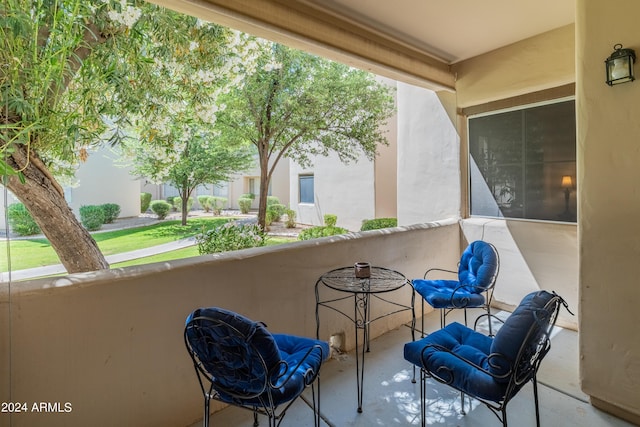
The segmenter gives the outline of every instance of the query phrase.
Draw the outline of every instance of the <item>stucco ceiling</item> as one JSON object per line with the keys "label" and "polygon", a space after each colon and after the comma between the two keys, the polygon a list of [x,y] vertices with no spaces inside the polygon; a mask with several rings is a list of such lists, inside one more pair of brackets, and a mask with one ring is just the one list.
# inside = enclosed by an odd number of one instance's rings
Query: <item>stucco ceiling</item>
{"label": "stucco ceiling", "polygon": [[454,63],[575,22],[575,0],[393,0],[298,0],[302,3],[349,18],[357,22],[426,52],[448,63]]}

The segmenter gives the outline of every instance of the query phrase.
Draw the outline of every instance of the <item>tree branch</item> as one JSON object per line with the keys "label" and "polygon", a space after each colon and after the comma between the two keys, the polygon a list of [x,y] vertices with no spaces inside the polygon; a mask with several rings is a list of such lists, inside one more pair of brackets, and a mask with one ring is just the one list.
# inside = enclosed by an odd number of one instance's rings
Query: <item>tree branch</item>
{"label": "tree branch", "polygon": [[65,91],[82,65],[84,60],[86,60],[93,51],[96,46],[106,42],[109,39],[103,34],[95,23],[89,23],[85,28],[82,41],[73,51],[67,59],[67,72],[63,74],[61,81],[53,79],[50,86],[51,93],[56,95],[50,98],[50,105],[54,105],[59,98]]}
{"label": "tree branch", "polygon": [[[271,176],[276,166],[281,159],[289,149],[305,132],[305,130],[302,130],[290,140],[285,144],[284,144],[282,148],[278,153],[278,154],[273,162],[268,174]],[[275,148],[275,143],[269,154],[269,159],[273,153],[273,149]]]}

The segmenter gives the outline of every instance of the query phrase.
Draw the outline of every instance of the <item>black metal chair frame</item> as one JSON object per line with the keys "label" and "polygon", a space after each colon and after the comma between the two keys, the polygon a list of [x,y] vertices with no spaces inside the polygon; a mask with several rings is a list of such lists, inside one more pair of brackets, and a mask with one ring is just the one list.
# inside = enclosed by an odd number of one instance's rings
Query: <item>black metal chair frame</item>
{"label": "black metal chair frame", "polygon": [[[192,318],[185,327],[184,334],[185,345],[192,360],[204,398],[204,410],[203,427],[209,427],[210,419],[210,401],[215,400],[252,411],[254,418],[254,427],[259,425],[258,415],[265,415],[268,419],[269,427],[275,427],[279,426],[289,407],[300,397],[305,400],[301,393],[286,403],[278,405],[274,403],[272,394],[273,390],[283,387],[291,378],[293,374],[306,360],[312,352],[319,351],[321,355],[321,360],[324,360],[323,349],[318,345],[311,347],[291,371],[283,360],[269,370],[258,348],[250,344],[251,353],[258,355],[259,362],[262,372],[259,378],[265,378],[260,391],[248,394],[244,394],[236,390],[215,385],[215,377],[206,370],[192,346],[187,335],[188,331],[192,329],[203,328],[198,324],[204,321],[209,323],[208,327],[218,325],[223,326],[245,341],[249,338],[232,326],[221,320],[205,316],[200,316]],[[312,407],[314,414],[314,427],[320,427],[320,381],[319,372],[308,369],[304,375],[304,382],[305,388],[310,386],[312,391]],[[221,398],[221,393],[232,397],[233,403]],[[276,372],[292,372],[285,377],[275,374]],[[198,333],[201,339],[211,340],[210,338]],[[259,406],[249,400],[259,400]]]}
{"label": "black metal chair frame", "polygon": [[[537,376],[537,372],[541,362],[550,349],[550,335],[555,324],[561,306],[565,307],[570,314],[567,303],[559,296],[554,293],[554,297],[547,303],[541,313],[551,313],[547,318],[536,317],[536,322],[530,328],[521,346],[517,357],[514,363],[510,364],[504,355],[497,353],[489,355],[490,363],[508,363],[510,368],[505,374],[498,376],[465,359],[443,347],[434,344],[425,346],[422,352],[421,359],[423,359],[426,351],[431,348],[446,352],[478,370],[496,379],[509,380],[503,400],[499,402],[495,402],[475,396],[468,395],[485,405],[501,422],[503,427],[507,427],[507,405],[518,392],[528,381],[532,381],[533,385],[536,420],[536,425],[540,427],[540,419]],[[420,373],[421,426],[425,427],[426,410],[425,405],[427,379],[431,378],[438,382],[449,386],[461,392],[462,413],[465,414],[465,391],[453,385],[454,371],[445,366],[441,366],[435,373],[422,366]],[[541,329],[543,331],[535,349],[532,353],[528,344]]]}
{"label": "black metal chair frame", "polygon": [[[492,249],[496,256],[497,268],[490,281],[490,285],[481,288],[477,286],[462,283],[453,289],[451,299],[449,304],[451,308],[445,308],[439,309],[440,313],[440,328],[446,327],[446,316],[453,310],[464,309],[464,324],[467,325],[467,309],[484,309],[486,312],[477,317],[474,323],[474,330],[481,319],[487,316],[489,332],[489,336],[493,336],[492,323],[492,318],[502,322],[502,320],[491,314],[491,304],[493,297],[493,293],[500,267],[500,260],[498,252],[495,246],[490,243],[486,242]],[[469,299],[462,299],[459,304],[454,301],[454,294],[461,289],[467,289],[471,290],[476,289],[479,291],[474,293],[485,293],[485,303],[480,306],[468,307]],[[433,272],[443,272],[457,275],[459,271],[440,268],[429,268],[422,277],[426,280],[428,275]],[[422,297],[421,312],[421,325],[422,337],[425,337],[424,328],[424,313],[425,301]],[[458,268],[460,264],[458,261]]]}

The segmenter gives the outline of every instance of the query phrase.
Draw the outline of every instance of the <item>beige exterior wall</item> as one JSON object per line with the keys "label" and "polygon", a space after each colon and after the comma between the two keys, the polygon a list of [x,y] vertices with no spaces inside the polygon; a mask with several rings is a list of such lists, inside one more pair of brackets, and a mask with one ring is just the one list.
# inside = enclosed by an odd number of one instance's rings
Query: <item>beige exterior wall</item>
{"label": "beige exterior wall", "polygon": [[[353,231],[360,230],[363,220],[386,217],[397,217],[397,189],[398,117],[395,113],[385,124],[386,136],[389,146],[378,146],[378,154],[374,161],[369,161],[364,155],[360,155],[357,161],[344,165],[335,154],[314,157],[312,166],[304,168],[292,161],[290,163],[289,187],[290,205],[297,213],[297,223],[323,226],[325,214],[335,214],[338,218],[337,226]],[[300,174],[314,174],[314,183],[315,203],[299,203],[299,178]],[[396,81],[380,77],[378,79],[396,90]]]}
{"label": "beige exterior wall", "polygon": [[[256,166],[247,171],[238,175],[228,184],[229,194],[229,207],[233,209],[239,209],[238,200],[243,194],[249,193],[251,189],[250,180],[254,180],[256,198],[254,200],[252,204],[252,209],[258,209],[259,203],[260,170],[256,160]],[[289,201],[289,163],[286,159],[282,159],[276,167],[272,176],[270,185],[271,191],[271,195],[278,197],[281,204],[287,205]]]}
{"label": "beige exterior wall", "polygon": [[[497,244],[503,259],[496,295],[500,303],[513,304],[515,295],[508,295],[509,284],[517,283],[531,289],[537,286],[564,294],[573,309],[579,308],[580,351],[581,386],[595,405],[638,423],[640,419],[640,369],[637,361],[640,353],[640,334],[635,321],[636,301],[640,295],[640,287],[633,285],[635,261],[638,257],[637,219],[640,203],[631,196],[640,177],[637,166],[640,156],[637,142],[640,131],[640,123],[635,119],[640,111],[640,87],[637,82],[609,88],[604,82],[604,59],[612,52],[614,44],[620,43],[638,50],[640,37],[635,29],[634,17],[640,13],[640,4],[630,0],[620,0],[606,4],[593,0],[578,0],[575,36],[573,26],[559,29],[457,65],[458,106],[462,108],[558,86],[575,81],[578,139],[579,220],[577,226],[519,221],[485,221],[478,219],[464,220],[463,227],[467,241],[480,236]],[[612,181],[620,184],[613,189]]]}
{"label": "beige exterior wall", "polygon": [[[79,208],[84,205],[98,205],[108,203],[115,203],[121,207],[120,218],[138,216],[140,212],[140,180],[136,179],[129,173],[130,168],[119,166],[119,158],[116,152],[107,148],[103,148],[91,152],[86,162],[81,163],[76,173],[76,183],[73,188],[65,187],[65,197],[75,215],[80,219]],[[0,206],[0,230],[5,231],[5,207],[3,202]],[[20,202],[17,198],[7,191],[7,205]],[[4,192],[4,187],[0,186]]]}
{"label": "beige exterior wall", "polygon": [[[581,317],[580,334],[581,378],[583,390],[594,398],[593,403],[609,409],[613,406],[635,414],[635,422],[640,424],[640,331],[638,327],[638,301],[640,297],[640,287],[637,282],[637,266],[640,255],[640,200],[638,196],[640,179],[640,81],[610,87],[606,85],[603,62],[611,53],[615,44],[620,43],[640,53],[640,36],[637,19],[640,14],[640,2],[633,0],[614,0],[607,2],[592,0],[578,0],[578,11],[576,24],[577,60],[578,175],[581,189],[579,196],[580,285]],[[640,70],[640,62],[635,64],[636,76]]]}
{"label": "beige exterior wall", "polygon": [[283,158],[278,164],[271,178],[271,195],[278,197],[280,203],[286,206],[290,198],[289,173],[290,163]]}
{"label": "beige exterior wall", "polygon": [[[3,202],[0,206],[0,231],[6,231],[7,218],[6,217],[6,210],[4,200],[5,194],[6,192],[6,207],[14,203],[20,203],[20,201],[9,191],[4,186],[0,186],[0,188],[2,191]],[[0,251],[0,255],[2,254]]]}
{"label": "beige exterior wall", "polygon": [[498,220],[490,218],[469,218],[461,222],[465,244],[477,240],[485,240],[494,244],[498,249],[500,258],[500,269],[495,288],[494,305],[505,308],[514,308],[525,294],[542,289],[556,292],[565,299],[576,316],[572,316],[564,310],[559,313],[558,325],[576,330],[579,323],[577,309],[579,302],[577,279],[578,275],[577,244],[577,231],[575,225],[560,223],[542,223],[530,221],[508,220]]}
{"label": "beige exterior wall", "polygon": [[[554,290],[564,297],[576,312],[578,305],[578,270],[577,225],[532,221],[515,221],[473,218],[462,221],[467,242],[480,238],[495,244],[501,256],[501,268],[496,288],[495,298],[499,305],[516,306],[528,291],[539,289]],[[467,108],[565,85],[575,81],[575,56],[574,26],[570,25],[514,44],[455,65],[454,70],[457,74],[457,108]],[[466,120],[464,116],[459,122],[460,131],[464,138],[464,149],[460,158],[464,178],[462,182],[464,211],[468,211],[468,150],[466,144]],[[562,319],[566,326],[578,328],[578,318],[567,316]]]}
{"label": "beige exterior wall", "polygon": [[437,94],[433,91],[402,83],[398,83],[398,222],[402,225],[414,224],[450,218],[460,218],[460,163],[459,138],[455,127],[450,118],[449,110],[455,111],[455,96],[448,94]]}
{"label": "beige exterior wall", "polygon": [[[396,109],[396,113],[388,119],[386,126],[387,132],[386,134],[389,144],[388,146],[378,146],[378,154],[375,160],[374,167],[375,204],[374,209],[375,213],[374,218],[397,218],[397,174],[398,152],[398,118]],[[397,82],[392,80],[379,77],[379,79],[385,82],[394,89],[394,96],[397,104]]]}
{"label": "beige exterior wall", "polygon": [[[184,347],[183,332],[185,317],[197,307],[222,306],[268,324],[271,331],[311,336],[316,334],[314,286],[319,275],[328,270],[362,260],[396,269],[411,278],[421,274],[427,260],[448,266],[459,258],[459,227],[455,221],[442,226],[426,225],[384,232],[376,230],[352,235],[301,242],[270,248],[258,248],[214,256],[206,256],[163,263],[14,284],[9,308],[6,283],[0,287],[0,320],[12,328],[0,328],[0,342],[12,344],[0,346],[0,377],[4,379],[0,399],[5,402],[70,402],[73,408],[70,413],[26,413],[0,416],[0,426],[25,427],[45,425],[49,427],[83,427],[95,425],[173,427],[190,425],[202,417],[202,397],[191,362]],[[332,333],[345,332],[347,350],[354,347],[354,326],[346,318],[327,309],[320,312],[320,337],[327,340]],[[410,320],[410,312],[404,312],[371,323],[371,339]],[[411,294],[408,288],[388,295],[392,300],[408,304]],[[372,304],[372,318],[382,313],[382,304]]]}
{"label": "beige exterior wall", "polygon": [[[290,207],[297,211],[297,222],[304,224],[317,225],[323,225],[325,215],[330,213],[338,216],[337,226],[353,231],[359,231],[364,219],[370,219],[375,217],[375,204],[374,163],[361,154],[357,161],[344,165],[334,153],[326,157],[320,156],[316,157],[312,168],[303,168],[292,162],[290,168]],[[314,174],[314,203],[299,203],[299,174]]]}
{"label": "beige exterior wall", "polygon": [[458,109],[560,86],[575,82],[575,56],[574,25],[569,25],[522,41],[454,65],[452,70],[456,76],[457,103]]}
{"label": "beige exterior wall", "polygon": [[131,217],[140,215],[140,180],[136,179],[129,172],[130,168],[118,166],[120,159],[118,153],[108,148],[102,148],[90,154],[86,162],[81,164],[76,173],[76,178],[79,186],[67,190],[66,197],[75,214],[79,217],[79,208],[84,205],[97,205],[107,203],[116,203],[121,207],[120,217]]}

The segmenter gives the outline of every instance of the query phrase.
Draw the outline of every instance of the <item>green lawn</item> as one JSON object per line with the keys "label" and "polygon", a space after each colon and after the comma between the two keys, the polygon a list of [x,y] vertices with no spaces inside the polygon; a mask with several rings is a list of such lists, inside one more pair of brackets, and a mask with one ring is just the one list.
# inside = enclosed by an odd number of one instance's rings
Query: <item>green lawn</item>
{"label": "green lawn", "polygon": [[[105,256],[154,246],[190,237],[216,227],[232,219],[228,217],[224,218],[196,218],[188,219],[187,226],[181,226],[179,220],[166,221],[156,224],[142,227],[106,232],[101,232],[92,234],[102,252]],[[41,238],[14,240],[9,242],[12,270],[18,270],[56,264],[60,263],[56,253],[51,247],[47,239]],[[8,271],[7,256],[1,256],[0,261],[0,271]],[[7,251],[6,247],[2,247],[2,252]],[[197,256],[197,247],[187,249],[194,249]],[[185,255],[185,257],[194,255]]]}
{"label": "green lawn", "polygon": [[[109,267],[116,268],[153,263],[198,256],[200,255],[197,246],[193,246],[148,257],[141,258],[129,261],[113,264]],[[297,241],[297,238],[277,237],[269,237],[267,241],[267,246],[277,245]]]}

